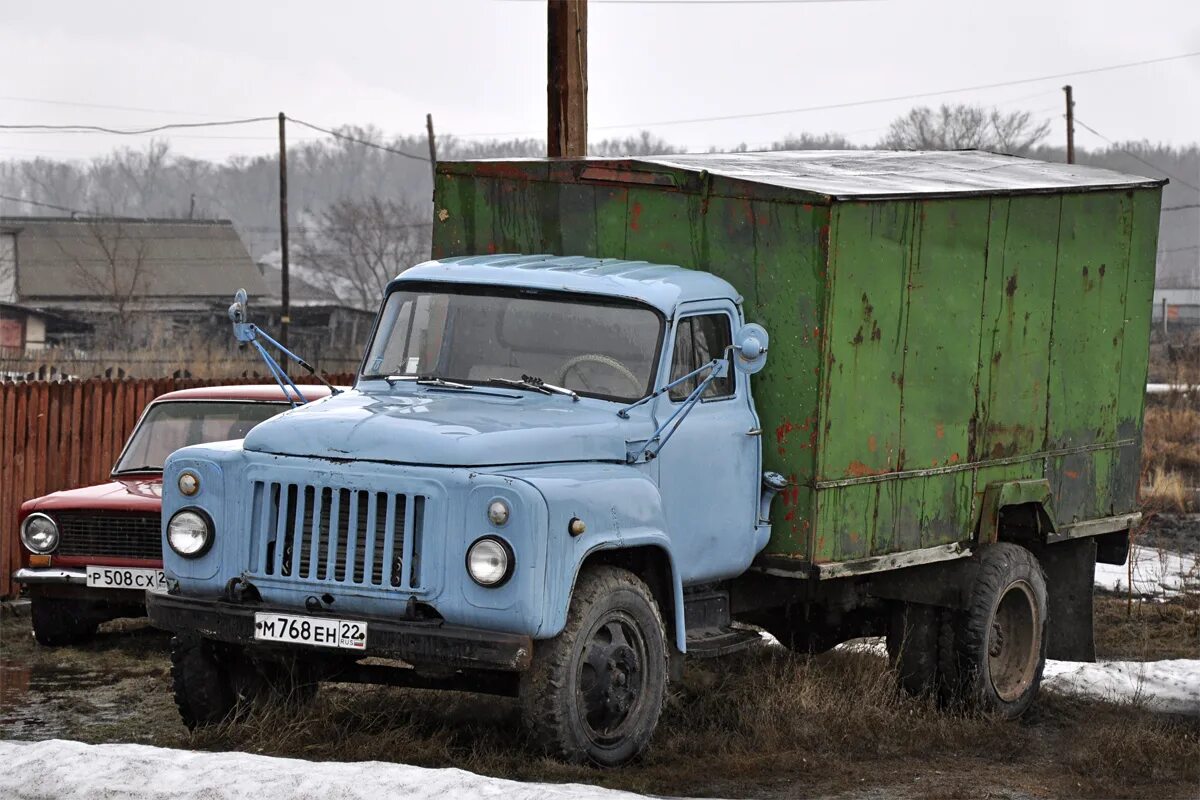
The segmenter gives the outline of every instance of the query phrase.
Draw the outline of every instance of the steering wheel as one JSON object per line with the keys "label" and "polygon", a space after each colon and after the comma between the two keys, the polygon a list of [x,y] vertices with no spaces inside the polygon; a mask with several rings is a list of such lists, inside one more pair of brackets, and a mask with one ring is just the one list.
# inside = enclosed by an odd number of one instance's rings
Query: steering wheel
{"label": "steering wheel", "polygon": [[587,390],[593,389],[583,377],[582,371],[578,370],[579,365],[589,362],[598,364],[607,367],[615,372],[627,381],[633,389],[633,393],[638,393],[644,388],[633,372],[616,359],[600,354],[582,354],[571,358],[565,362],[560,369],[559,383],[565,386],[568,372],[575,369],[580,384]]}

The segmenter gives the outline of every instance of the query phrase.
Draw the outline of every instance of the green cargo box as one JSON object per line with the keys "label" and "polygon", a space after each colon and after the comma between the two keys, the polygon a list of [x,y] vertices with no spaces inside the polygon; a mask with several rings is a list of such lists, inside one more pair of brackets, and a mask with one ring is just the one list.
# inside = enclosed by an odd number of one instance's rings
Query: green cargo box
{"label": "green cargo box", "polygon": [[435,192],[434,257],[513,251],[637,259],[710,271],[728,280],[743,294],[746,318],[764,324],[771,335],[771,361],[752,386],[765,433],[764,467],[788,475],[794,485],[776,505],[767,559],[823,578],[952,556],[963,543],[993,538],[1001,505],[1040,502],[1050,541],[1126,529],[1134,518],[1160,198],[1162,181],[1076,165],[1053,164],[974,151],[926,153],[853,151],[679,155],[654,158],[440,162]]}

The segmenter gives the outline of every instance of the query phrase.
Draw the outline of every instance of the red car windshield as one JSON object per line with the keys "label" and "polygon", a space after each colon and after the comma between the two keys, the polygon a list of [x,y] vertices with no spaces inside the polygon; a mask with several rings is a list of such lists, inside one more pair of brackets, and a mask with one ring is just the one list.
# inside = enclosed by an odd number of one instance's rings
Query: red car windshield
{"label": "red car windshield", "polygon": [[114,474],[133,472],[162,471],[164,460],[175,450],[190,445],[243,438],[257,424],[288,409],[288,403],[237,401],[167,401],[152,405],[135,429],[114,470]]}

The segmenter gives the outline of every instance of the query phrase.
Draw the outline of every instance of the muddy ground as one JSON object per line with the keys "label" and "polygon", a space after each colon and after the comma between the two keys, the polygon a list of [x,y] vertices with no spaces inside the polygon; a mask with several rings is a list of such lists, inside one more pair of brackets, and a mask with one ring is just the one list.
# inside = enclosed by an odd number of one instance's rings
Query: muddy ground
{"label": "muddy ground", "polygon": [[[167,636],[136,620],[105,624],[96,640],[86,646],[51,649],[33,643],[26,608],[0,619],[0,738],[32,740],[59,737],[91,742],[128,742],[208,750],[232,749],[321,760],[390,760],[435,767],[455,766],[486,774],[528,780],[579,781],[656,794],[710,796],[903,798],[932,797],[1196,797],[1200,788],[1200,719],[1158,714],[1138,706],[1045,695],[1023,721],[1011,723],[941,712],[928,702],[896,696],[883,658],[840,650],[814,658],[799,657],[771,648],[722,660],[693,664],[672,694],[650,754],[636,765],[612,772],[559,764],[533,756],[523,742],[514,702],[508,699],[335,684],[324,685],[315,703],[301,710],[264,709],[237,724],[191,736],[181,725],[171,699]],[[1096,606],[1100,658],[1145,659],[1200,657],[1200,604],[1194,599],[1153,604],[1099,596]]]}

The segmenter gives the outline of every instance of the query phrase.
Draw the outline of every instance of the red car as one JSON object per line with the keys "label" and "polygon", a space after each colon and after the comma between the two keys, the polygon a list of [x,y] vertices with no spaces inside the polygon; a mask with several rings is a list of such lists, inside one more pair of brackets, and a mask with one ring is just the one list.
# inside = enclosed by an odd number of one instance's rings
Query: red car
{"label": "red car", "polygon": [[[24,502],[19,517],[23,565],[12,577],[25,586],[31,600],[33,632],[39,644],[60,646],[93,636],[100,623],[120,617],[145,615],[144,590],[163,583],[160,528],[162,464],[175,449],[194,444],[243,438],[254,425],[291,407],[284,392],[276,384],[194,388],[167,393],[155,399],[142,414],[111,473],[111,480],[104,484],[56,492]],[[329,396],[329,388],[305,385],[301,390],[308,401]]]}

